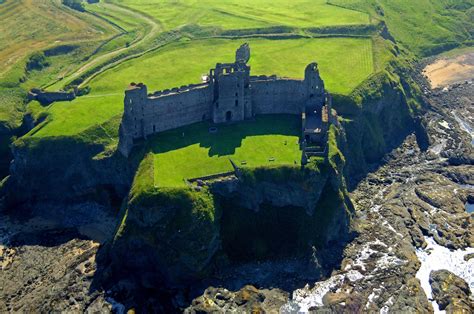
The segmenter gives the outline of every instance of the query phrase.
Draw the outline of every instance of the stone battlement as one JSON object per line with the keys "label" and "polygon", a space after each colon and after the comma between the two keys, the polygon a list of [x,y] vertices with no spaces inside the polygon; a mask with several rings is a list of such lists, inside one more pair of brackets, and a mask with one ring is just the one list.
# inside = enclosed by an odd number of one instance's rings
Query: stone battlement
{"label": "stone battlement", "polygon": [[161,91],[156,91],[150,94],[148,94],[148,98],[151,99],[155,99],[161,96],[167,96],[190,91],[196,89],[209,87],[209,85],[206,81],[206,83],[195,84],[183,85],[183,86],[170,89],[160,90]]}
{"label": "stone battlement", "polygon": [[275,75],[269,75],[271,76],[265,75],[260,75],[258,76],[250,76],[250,81],[255,81],[253,82],[260,81],[277,81],[275,80],[284,81],[303,81],[302,79],[286,77],[282,77]]}
{"label": "stone battlement", "polygon": [[248,44],[244,44],[236,51],[236,59],[234,63],[217,63],[214,69],[210,69],[205,82],[198,84],[192,84],[158,91],[148,94],[146,85],[131,83],[125,92],[124,105],[124,111],[120,127],[119,150],[123,155],[128,156],[135,142],[153,134],[203,121],[210,121],[217,124],[246,120],[260,114],[293,114],[302,116],[302,140],[311,143],[319,143],[325,141],[329,123],[328,114],[331,110],[331,99],[325,88],[316,63],[309,64],[304,71],[304,79],[297,79],[268,75],[250,76],[250,66],[246,64],[250,58],[250,48]]}

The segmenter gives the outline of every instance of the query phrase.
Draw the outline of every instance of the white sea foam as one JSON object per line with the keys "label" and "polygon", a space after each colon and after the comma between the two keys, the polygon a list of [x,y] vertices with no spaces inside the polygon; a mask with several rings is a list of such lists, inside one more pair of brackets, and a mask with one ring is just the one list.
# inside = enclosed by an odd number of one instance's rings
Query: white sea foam
{"label": "white sea foam", "polygon": [[[444,269],[449,271],[460,277],[466,281],[470,287],[472,292],[474,289],[474,259],[467,261],[464,260],[464,256],[470,253],[474,253],[474,248],[468,248],[464,250],[459,250],[451,251],[447,248],[436,243],[432,237],[424,237],[428,245],[425,249],[418,249],[416,252],[417,256],[421,263],[421,266],[416,275],[420,282],[428,298],[432,300],[432,292],[429,280],[430,271]],[[437,305],[435,301],[432,302],[435,312],[440,313]]]}

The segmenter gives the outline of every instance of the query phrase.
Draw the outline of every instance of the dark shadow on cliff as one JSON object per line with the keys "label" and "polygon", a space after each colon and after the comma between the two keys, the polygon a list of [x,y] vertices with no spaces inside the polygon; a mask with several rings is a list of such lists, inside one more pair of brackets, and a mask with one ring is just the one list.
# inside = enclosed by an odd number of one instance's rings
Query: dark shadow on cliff
{"label": "dark shadow on cliff", "polygon": [[364,106],[368,108],[360,108],[351,97],[342,95],[334,95],[334,107],[342,118],[341,123],[345,130],[346,144],[342,149],[347,162],[344,172],[349,191],[353,190],[367,175],[385,164],[390,158],[390,154],[401,145],[410,134],[415,134],[421,150],[426,149],[427,138],[426,133],[419,120],[413,117],[404,98],[388,89],[386,99],[372,100]]}
{"label": "dark shadow on cliff", "polygon": [[[236,148],[241,147],[243,139],[250,136],[269,135],[275,134],[300,136],[301,132],[301,117],[294,115],[267,115],[265,116],[258,116],[253,120],[247,121],[243,121],[228,125],[214,125],[209,122],[203,122],[169,131],[166,131],[149,138],[148,143],[153,153],[164,153],[192,145],[197,144],[202,147],[209,148],[209,156],[222,156],[231,155],[235,153]],[[210,131],[211,127],[216,127],[215,131]]]}
{"label": "dark shadow on cliff", "polygon": [[26,204],[16,207],[3,207],[0,212],[0,217],[4,222],[0,227],[4,227],[9,232],[5,242],[15,247],[28,246],[35,246],[54,247],[65,243],[74,239],[89,240],[102,244],[109,240],[113,236],[118,218],[119,196],[108,194],[104,191],[100,204],[97,200],[86,200],[81,203],[41,202],[35,203],[33,207]]}

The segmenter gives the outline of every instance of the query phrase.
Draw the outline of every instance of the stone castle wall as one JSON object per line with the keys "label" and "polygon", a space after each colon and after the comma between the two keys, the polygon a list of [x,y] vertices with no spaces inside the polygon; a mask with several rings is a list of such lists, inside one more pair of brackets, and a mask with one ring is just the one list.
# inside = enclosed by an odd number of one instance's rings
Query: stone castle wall
{"label": "stone castle wall", "polygon": [[270,79],[257,79],[251,78],[251,97],[254,114],[300,114],[302,113],[307,95],[305,87],[304,81],[300,80],[278,78]]}
{"label": "stone castle wall", "polygon": [[144,123],[144,137],[159,132],[176,128],[198,122],[211,119],[211,113],[212,94],[209,85],[205,85],[184,91],[172,93],[156,97],[148,97],[144,106],[144,115],[143,119]]}
{"label": "stone castle wall", "polygon": [[[133,138],[145,137],[160,132],[203,121],[211,120],[213,115],[212,106],[214,107],[212,90],[208,84],[202,84],[187,88],[176,89],[161,91],[147,95],[146,90],[129,92],[131,96],[133,109],[129,122],[133,125]],[[251,79],[251,99],[243,99],[236,107],[234,103],[226,109],[231,110],[236,121],[243,120],[245,110],[240,106],[245,106],[246,102],[250,102],[254,114],[302,114],[306,97],[305,85],[303,80],[279,78],[256,77]],[[225,120],[222,116],[218,120]]]}
{"label": "stone castle wall", "polygon": [[300,115],[304,113],[314,121],[314,128],[308,128],[305,132],[314,133],[320,129],[319,122],[326,95],[323,82],[319,75],[319,71],[316,63],[309,64],[306,68],[303,80],[284,78],[280,78],[276,76],[250,76],[250,68],[246,63],[250,55],[248,45],[242,45],[237,52],[235,63],[222,64],[218,63],[215,69],[210,70],[208,82],[185,86],[148,94],[146,85],[140,84],[131,84],[125,93],[124,106],[124,112],[120,129],[119,149],[126,157],[131,150],[135,140],[160,132],[181,127],[198,122],[210,120],[215,123],[242,121],[253,117],[259,114],[295,114]]}
{"label": "stone castle wall", "polygon": [[36,100],[42,104],[44,105],[48,105],[54,102],[65,101],[71,101],[75,99],[76,95],[74,91],[68,92],[64,91],[54,92],[47,91],[36,89],[32,89],[28,94],[29,101],[30,100]]}

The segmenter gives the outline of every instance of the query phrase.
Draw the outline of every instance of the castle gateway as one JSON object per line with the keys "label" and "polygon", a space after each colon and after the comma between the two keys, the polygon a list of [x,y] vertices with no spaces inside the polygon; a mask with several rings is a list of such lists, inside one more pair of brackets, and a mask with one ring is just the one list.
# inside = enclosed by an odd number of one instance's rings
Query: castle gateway
{"label": "castle gateway", "polygon": [[124,105],[124,111],[119,133],[119,150],[124,156],[128,156],[135,142],[153,134],[203,121],[211,121],[216,124],[227,123],[252,119],[255,115],[264,114],[293,114],[302,116],[302,136],[303,146],[314,144],[321,144],[325,141],[329,123],[335,118],[331,112],[331,96],[326,91],[316,63],[309,64],[306,68],[303,80],[272,76],[250,76],[250,68],[247,64],[250,58],[250,49],[248,44],[243,44],[236,52],[236,58],[234,63],[217,64],[204,79],[203,83],[189,85],[148,94],[146,85],[132,83],[125,92]]}

